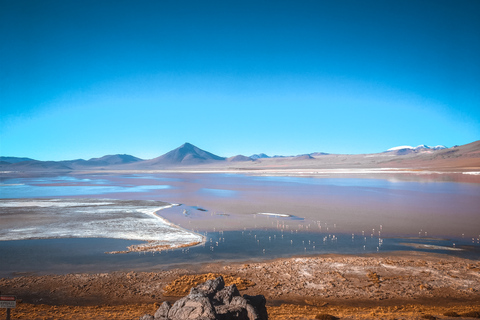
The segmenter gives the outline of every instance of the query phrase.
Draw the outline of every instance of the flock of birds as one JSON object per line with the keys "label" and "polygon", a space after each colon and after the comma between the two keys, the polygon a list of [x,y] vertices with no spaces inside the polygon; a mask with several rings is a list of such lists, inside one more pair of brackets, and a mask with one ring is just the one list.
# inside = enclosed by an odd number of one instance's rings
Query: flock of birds
{"label": "flock of birds", "polygon": [[[384,227],[382,224],[372,228],[370,232],[362,231],[358,234],[351,233],[351,244],[347,244],[347,235],[343,233],[334,233],[337,229],[337,224],[318,221],[303,221],[299,223],[295,223],[298,217],[292,216],[269,214],[261,217],[271,220],[271,228],[256,228],[250,229],[244,228],[238,236],[235,231],[227,231],[227,237],[224,230],[213,228],[213,232],[194,230],[193,231],[201,234],[205,240],[200,246],[183,248],[179,251],[171,249],[165,252],[175,252],[188,255],[193,250],[198,254],[200,248],[212,253],[222,253],[232,248],[231,242],[240,242],[244,249],[252,250],[259,255],[275,254],[279,252],[278,246],[292,254],[329,252],[327,246],[336,245],[340,242],[342,247],[337,247],[340,253],[344,247],[349,245],[352,250],[368,252],[380,251],[385,243],[385,238],[381,238]],[[182,213],[191,223],[196,215],[189,210],[184,209]],[[429,235],[427,230],[419,229],[418,238],[427,239]],[[478,239],[472,238],[472,243],[480,243],[480,234]],[[257,219],[257,214],[253,214],[254,219]],[[208,211],[202,208],[201,213]],[[452,248],[457,244],[452,243]],[[335,249],[330,246],[330,250]],[[255,252],[254,248],[259,248]]]}

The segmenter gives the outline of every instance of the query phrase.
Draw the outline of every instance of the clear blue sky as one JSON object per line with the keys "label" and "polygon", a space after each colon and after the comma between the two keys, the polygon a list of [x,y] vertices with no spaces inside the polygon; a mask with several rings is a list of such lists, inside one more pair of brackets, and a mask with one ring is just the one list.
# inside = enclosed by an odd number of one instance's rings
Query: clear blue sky
{"label": "clear blue sky", "polygon": [[26,156],[41,160],[55,160],[98,157],[108,154],[125,153],[148,159],[161,155],[187,141],[221,156],[259,153],[291,155],[320,151],[332,153],[361,153],[380,152],[397,145],[440,144],[451,146],[480,140],[480,1],[404,0],[352,1],[305,1],[143,0],[139,1],[65,0],[0,0],[0,154],[6,156]]}

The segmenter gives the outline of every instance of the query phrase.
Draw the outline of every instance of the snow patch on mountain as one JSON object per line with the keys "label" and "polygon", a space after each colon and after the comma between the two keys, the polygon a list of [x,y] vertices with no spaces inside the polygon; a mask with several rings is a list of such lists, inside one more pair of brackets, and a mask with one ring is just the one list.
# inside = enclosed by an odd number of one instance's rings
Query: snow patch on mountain
{"label": "snow patch on mountain", "polygon": [[408,150],[416,151],[425,150],[437,150],[446,149],[446,147],[442,145],[433,146],[429,146],[424,144],[422,145],[418,145],[417,147],[407,146],[408,145],[394,147],[387,150],[387,152],[389,151]]}

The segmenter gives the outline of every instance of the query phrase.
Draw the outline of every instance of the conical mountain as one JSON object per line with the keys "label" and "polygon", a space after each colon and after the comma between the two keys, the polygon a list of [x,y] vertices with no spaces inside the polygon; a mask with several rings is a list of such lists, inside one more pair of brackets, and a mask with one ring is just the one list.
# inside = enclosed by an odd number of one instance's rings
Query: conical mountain
{"label": "conical mountain", "polygon": [[181,165],[190,165],[199,164],[217,161],[222,161],[226,158],[218,156],[206,151],[199,148],[189,143],[186,143],[181,146],[161,156],[148,161],[152,165]]}

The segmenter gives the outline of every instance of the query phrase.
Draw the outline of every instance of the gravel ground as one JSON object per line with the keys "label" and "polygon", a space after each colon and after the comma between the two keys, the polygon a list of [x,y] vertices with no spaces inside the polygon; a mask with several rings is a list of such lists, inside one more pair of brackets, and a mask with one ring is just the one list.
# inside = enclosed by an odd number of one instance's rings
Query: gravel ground
{"label": "gravel ground", "polygon": [[[23,301],[12,313],[12,319],[78,319],[81,314],[81,319],[137,319],[140,315],[152,312],[158,304],[165,300],[174,301],[199,282],[222,273],[228,280],[226,284],[235,283],[242,289],[242,294],[262,294],[267,297],[270,319],[314,319],[316,315],[324,313],[347,319],[423,319],[430,314],[439,319],[451,319],[443,315],[447,312],[465,313],[480,310],[480,262],[447,256],[413,252],[393,255],[349,256],[336,255],[282,259],[258,263],[226,264],[220,263],[197,265],[154,272],[118,272],[99,274],[75,274],[38,276],[32,275],[0,279],[1,294],[15,294]],[[0,318],[6,313],[1,309]]]}

